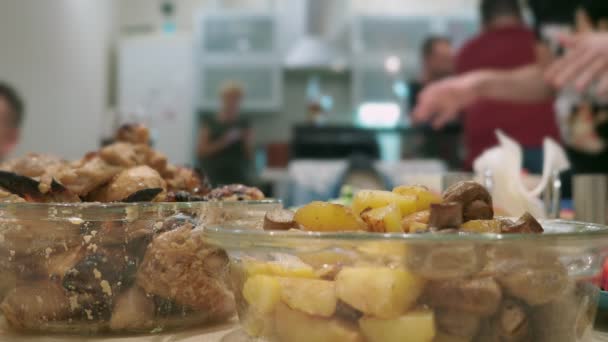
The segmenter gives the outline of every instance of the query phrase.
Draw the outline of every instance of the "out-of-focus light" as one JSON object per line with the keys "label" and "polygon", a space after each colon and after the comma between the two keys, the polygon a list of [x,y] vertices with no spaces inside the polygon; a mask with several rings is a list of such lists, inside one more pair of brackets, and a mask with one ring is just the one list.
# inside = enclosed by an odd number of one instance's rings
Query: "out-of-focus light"
{"label": "out-of-focus light", "polygon": [[401,80],[393,82],[393,91],[398,98],[403,99],[404,99],[409,96],[409,88],[405,82]]}
{"label": "out-of-focus light", "polygon": [[246,52],[250,50],[251,49],[250,42],[247,38],[241,38],[237,40],[237,49],[241,52]]}
{"label": "out-of-focus light", "polygon": [[333,106],[333,97],[329,95],[325,95],[321,97],[319,102],[324,111],[328,112],[332,110]]}
{"label": "out-of-focus light", "polygon": [[394,74],[398,73],[401,69],[401,61],[399,57],[395,56],[390,56],[388,57],[387,57],[384,64],[385,70],[389,73]]}
{"label": "out-of-focus light", "polygon": [[397,103],[389,102],[370,102],[361,104],[358,110],[358,121],[361,126],[366,127],[390,128],[398,125],[400,117],[400,107]]}

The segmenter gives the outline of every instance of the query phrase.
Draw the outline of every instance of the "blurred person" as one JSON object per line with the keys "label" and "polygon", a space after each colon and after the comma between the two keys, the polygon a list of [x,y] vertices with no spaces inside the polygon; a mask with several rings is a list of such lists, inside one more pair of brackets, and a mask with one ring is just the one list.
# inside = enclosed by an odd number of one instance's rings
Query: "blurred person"
{"label": "blurred person", "polygon": [[[520,143],[523,147],[523,166],[530,172],[541,173],[543,165],[543,138],[548,137],[560,139],[554,113],[553,104],[550,99],[532,104],[525,104],[493,99],[483,99],[465,107],[464,114],[465,145],[467,152],[466,164],[468,169],[472,168],[472,162],[487,149],[499,144],[494,132],[499,128]],[[456,67],[459,75],[483,69],[511,70],[541,61],[545,62],[547,57],[539,55],[539,46],[534,32],[525,25],[521,6],[519,0],[482,0],[480,4],[480,13],[482,21],[482,31],[475,37],[464,45],[457,58]]]}
{"label": "blurred person", "polygon": [[[557,95],[556,108],[561,135],[567,149],[574,173],[608,173],[608,110],[605,104],[608,104],[608,32],[596,32],[608,29],[608,2],[601,0],[586,0],[581,2],[582,7],[576,14],[576,33],[561,36],[560,40],[567,52],[563,56],[548,64],[534,63],[512,70],[507,71],[494,68],[472,71],[440,82],[425,90],[420,96],[420,101],[413,115],[417,121],[426,122],[431,121],[434,127],[441,127],[456,116],[460,110],[481,100],[511,101],[530,104],[550,100]],[[528,117],[521,117],[520,126],[527,126],[530,120],[534,120],[537,113],[530,113]],[[490,118],[497,115],[492,112],[479,113]],[[590,101],[594,98],[604,101]]]}
{"label": "blurred person", "polygon": [[221,108],[217,115],[204,117],[199,133],[198,148],[198,155],[201,169],[206,172],[211,181],[217,185],[238,183],[247,184],[253,184],[253,176],[254,136],[249,122],[240,116],[240,108],[244,92],[240,84],[233,82],[227,82],[222,88],[220,93],[221,101]]}
{"label": "blurred person", "polygon": [[20,134],[20,129],[24,116],[25,106],[20,96],[16,90],[9,85],[0,81],[0,160],[4,160],[15,148],[19,140]]}
{"label": "blurred person", "polygon": [[[428,85],[450,76],[454,74],[455,52],[451,42],[447,37],[441,36],[430,36],[422,43],[420,54],[422,62],[420,75],[416,79],[409,82],[409,90],[408,105],[411,110],[416,107],[419,93]],[[452,120],[447,126],[436,132],[429,127],[421,127],[423,137],[420,138],[422,146],[421,151],[424,157],[431,158],[440,158],[447,162],[450,169],[458,169],[462,167],[462,160],[460,151],[462,127],[459,120]]]}

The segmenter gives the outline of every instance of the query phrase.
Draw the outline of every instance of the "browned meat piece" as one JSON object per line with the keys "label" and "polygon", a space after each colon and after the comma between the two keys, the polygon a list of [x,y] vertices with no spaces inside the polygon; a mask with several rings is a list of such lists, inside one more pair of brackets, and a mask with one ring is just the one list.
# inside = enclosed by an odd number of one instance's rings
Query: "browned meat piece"
{"label": "browned meat piece", "polygon": [[80,196],[84,196],[88,194],[93,190],[108,182],[123,169],[122,167],[111,165],[106,162],[98,156],[87,156],[82,160],[73,164],[68,168],[62,171],[58,176],[57,180],[73,193]]}
{"label": "browned meat piece", "polygon": [[264,194],[258,189],[254,187],[250,187],[243,185],[237,184],[233,184],[214,189],[206,196],[210,200],[239,201],[260,200],[265,198]]}
{"label": "browned meat piece", "polygon": [[436,311],[435,315],[437,324],[439,330],[449,335],[461,337],[470,340],[478,333],[480,326],[480,318],[476,315],[471,314],[463,311],[446,309]]}
{"label": "browned meat piece", "polygon": [[169,190],[174,192],[185,191],[193,195],[204,195],[209,193],[210,189],[209,184],[204,180],[200,176],[195,170],[187,168],[178,168],[180,167],[174,169],[174,171],[170,177],[166,179]]}
{"label": "browned meat piece", "polygon": [[146,158],[145,164],[156,170],[158,172],[164,177],[165,172],[166,173],[168,165],[168,160],[167,156],[160,152],[156,150],[151,148],[147,148],[145,156]]}
{"label": "browned meat piece", "polygon": [[436,280],[471,276],[481,270],[483,266],[483,256],[481,251],[475,245],[457,244],[446,244],[429,246],[421,245],[417,246],[415,245],[411,246],[407,261],[411,270],[425,278]]}
{"label": "browned meat piece", "polygon": [[225,251],[206,244],[200,234],[192,234],[192,225],[186,224],[180,228],[160,234],[152,242],[148,247],[142,263],[137,273],[137,284],[148,293],[171,299],[180,305],[188,306],[198,310],[204,310],[213,318],[218,320],[230,317],[235,309],[234,296],[226,286],[228,273],[228,257]]}
{"label": "browned meat piece", "polygon": [[429,227],[433,228],[442,229],[449,229],[458,228],[462,224],[463,218],[463,207],[461,203],[455,202],[445,202],[443,203],[435,204],[431,204],[430,214],[429,221]]}
{"label": "browned meat piece", "polygon": [[481,278],[477,279],[457,279],[442,281],[431,281],[426,288],[424,296],[424,301],[433,307],[440,308],[458,310],[485,317],[493,315],[497,311],[502,300],[502,292],[500,287],[494,279],[490,278]]}
{"label": "browned meat piece", "polygon": [[506,225],[502,227],[502,233],[532,234],[540,234],[544,232],[544,230],[539,222],[529,213],[525,213],[516,223],[510,225]]}
{"label": "browned meat piece", "polygon": [[493,207],[491,195],[483,186],[478,183],[473,181],[457,183],[450,187],[444,192],[443,196],[444,202],[460,202],[463,206],[463,216],[464,222],[472,220],[489,220],[493,218]]}
{"label": "browned meat piece", "polygon": [[[138,191],[148,189],[166,189],[166,184],[157,171],[147,166],[140,166],[128,169],[121,172],[106,185],[90,194],[87,198],[92,201],[107,202],[116,202],[127,198]],[[163,201],[165,197],[165,191],[156,196],[155,201]]]}
{"label": "browned meat piece", "polygon": [[46,174],[54,175],[58,170],[67,165],[67,163],[63,160],[54,156],[31,153],[23,157],[14,159],[0,165],[0,170],[10,171],[21,175],[33,178],[40,177]]}
{"label": "browned meat piece", "polygon": [[35,283],[17,287],[8,294],[0,306],[2,312],[12,328],[23,330],[36,329],[40,324],[67,319],[70,314],[70,306],[68,297],[65,290],[59,285],[50,281],[41,281]]}
{"label": "browned meat piece", "polygon": [[140,144],[149,145],[150,138],[150,134],[148,128],[141,124],[126,124],[120,127],[116,135],[116,140],[120,142],[125,142],[135,144]]}
{"label": "browned meat piece", "polygon": [[99,155],[103,160],[109,164],[128,168],[144,164],[146,160],[145,154],[147,151],[147,145],[145,149],[133,144],[122,142],[118,142],[113,144],[112,144],[105,147],[100,150]]}
{"label": "browned meat piece", "polygon": [[290,210],[282,209],[277,209],[267,212],[264,218],[264,230],[288,230],[296,227],[296,223],[294,219],[294,212]]}
{"label": "browned meat piece", "polygon": [[520,342],[531,341],[531,328],[528,315],[524,306],[520,303],[513,300],[507,299],[502,304],[495,317],[492,319],[491,326],[499,337],[500,341],[511,342]]}
{"label": "browned meat piece", "polygon": [[124,330],[135,331],[142,331],[150,329],[154,325],[155,307],[153,299],[147,296],[143,290],[135,286],[118,295],[114,302],[114,306],[112,312],[110,322],[110,329],[114,331],[120,331]]}

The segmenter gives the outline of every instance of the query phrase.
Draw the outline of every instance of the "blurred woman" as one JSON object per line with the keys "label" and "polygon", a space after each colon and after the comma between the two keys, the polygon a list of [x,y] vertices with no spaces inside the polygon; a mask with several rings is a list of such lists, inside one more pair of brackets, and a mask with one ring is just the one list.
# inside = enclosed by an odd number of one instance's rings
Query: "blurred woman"
{"label": "blurred woman", "polygon": [[254,180],[252,165],[254,151],[253,144],[254,139],[253,132],[248,121],[240,116],[240,107],[244,92],[241,86],[234,82],[228,82],[223,86],[220,94],[221,100],[221,108],[216,116],[207,116],[202,119],[202,125],[199,132],[197,152],[201,169],[206,172],[211,182],[217,185],[234,184],[232,183],[252,184]]}

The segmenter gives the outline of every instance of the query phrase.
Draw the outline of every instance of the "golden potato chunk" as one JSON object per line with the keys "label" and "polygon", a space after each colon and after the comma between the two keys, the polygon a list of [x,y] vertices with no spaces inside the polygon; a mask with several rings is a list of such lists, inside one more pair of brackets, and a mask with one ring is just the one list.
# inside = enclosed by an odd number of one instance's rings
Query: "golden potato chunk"
{"label": "golden potato chunk", "polygon": [[401,225],[401,212],[398,206],[394,203],[384,207],[364,211],[361,213],[361,217],[368,227],[368,230],[372,232],[391,233],[403,233]]}
{"label": "golden potato chunk", "polygon": [[336,310],[337,300],[335,288],[335,283],[331,281],[296,278],[279,278],[279,282],[281,287],[281,300],[291,308],[311,315],[323,317],[331,317]]}
{"label": "golden potato chunk", "polygon": [[281,297],[281,285],[276,277],[263,275],[257,275],[247,279],[243,287],[243,296],[250,306],[250,311],[254,311],[263,314],[267,314],[273,312]]}
{"label": "golden potato chunk", "polygon": [[401,222],[403,232],[415,233],[419,230],[425,231],[428,226],[430,215],[430,210],[424,210],[405,216]]}
{"label": "golden potato chunk", "polygon": [[414,305],[423,290],[425,283],[423,279],[412,274],[403,269],[393,269],[385,267],[350,267],[342,269],[336,278],[336,291],[338,298],[353,307],[366,314],[382,318],[394,318],[401,315]]}
{"label": "golden potato chunk", "polygon": [[465,232],[486,234],[500,234],[503,223],[498,220],[473,220],[465,223],[461,225],[460,229]]}
{"label": "golden potato chunk", "polygon": [[395,193],[404,196],[416,196],[417,198],[416,204],[417,208],[417,211],[421,211],[430,209],[431,204],[440,203],[443,201],[440,195],[434,193],[423,186],[417,185],[412,186],[400,186],[392,190]]}
{"label": "golden potato chunk", "polygon": [[361,334],[355,326],[349,324],[336,319],[317,318],[291,309],[285,305],[279,304],[275,312],[275,325],[277,337],[283,342],[363,342],[364,340]]}
{"label": "golden potato chunk", "polygon": [[282,263],[277,261],[265,262],[253,260],[245,260],[243,263],[243,267],[247,276],[262,275],[268,275],[286,277],[309,278],[316,278],[314,269],[309,265],[303,262],[299,262]]}
{"label": "golden potato chunk", "polygon": [[361,330],[367,341],[372,342],[432,342],[436,334],[434,316],[432,311],[425,310],[423,311],[414,311],[393,319],[382,319],[370,317],[365,317],[360,319],[359,323]]}
{"label": "golden potato chunk", "polygon": [[402,216],[408,215],[417,211],[417,196],[406,196],[387,191],[369,190],[365,190],[357,193],[354,197],[352,207],[355,214],[359,215],[364,211],[368,209],[373,209],[385,207],[391,204],[396,204],[399,208]]}
{"label": "golden potato chunk", "polygon": [[356,231],[365,229],[363,222],[359,221],[350,209],[342,205],[323,202],[313,202],[297,210],[294,219],[304,230],[321,232],[350,231]]}

